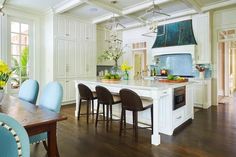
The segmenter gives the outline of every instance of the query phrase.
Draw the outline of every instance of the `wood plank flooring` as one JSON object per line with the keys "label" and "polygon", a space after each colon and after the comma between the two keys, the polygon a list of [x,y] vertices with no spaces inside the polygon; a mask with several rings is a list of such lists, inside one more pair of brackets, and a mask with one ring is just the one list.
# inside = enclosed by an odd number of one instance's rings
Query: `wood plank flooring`
{"label": "wood plank flooring", "polygon": [[[232,103],[230,104],[221,104],[217,107],[212,107],[207,110],[201,110],[195,113],[195,119],[187,126],[173,136],[161,135],[161,145],[157,146],[150,145],[151,135],[151,130],[139,129],[139,140],[137,144],[134,140],[132,130],[128,131],[120,139],[119,134],[119,122],[113,122],[107,133],[103,122],[99,122],[97,130],[95,127],[95,120],[91,117],[89,124],[86,124],[86,116],[81,117],[79,121],[74,116],[75,105],[64,106],[62,109],[62,114],[68,116],[68,120],[58,123],[58,144],[61,157],[236,157],[236,103]],[[31,157],[43,157],[47,156],[42,144],[37,145],[31,145]]]}

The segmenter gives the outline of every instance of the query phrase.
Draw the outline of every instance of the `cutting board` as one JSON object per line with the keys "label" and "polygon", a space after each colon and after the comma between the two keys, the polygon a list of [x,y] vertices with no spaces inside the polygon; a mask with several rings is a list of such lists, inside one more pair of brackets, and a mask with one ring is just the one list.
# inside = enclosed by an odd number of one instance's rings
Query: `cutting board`
{"label": "cutting board", "polygon": [[188,79],[180,80],[172,80],[164,79],[160,79],[157,81],[164,83],[179,83],[188,82]]}

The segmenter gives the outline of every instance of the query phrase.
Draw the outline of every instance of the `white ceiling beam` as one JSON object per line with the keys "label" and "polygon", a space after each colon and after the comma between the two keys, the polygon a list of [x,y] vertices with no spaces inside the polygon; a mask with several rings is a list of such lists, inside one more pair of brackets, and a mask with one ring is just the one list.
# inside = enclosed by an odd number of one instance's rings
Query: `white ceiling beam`
{"label": "white ceiling beam", "polygon": [[[190,9],[192,10],[184,11],[183,11],[175,13],[169,14],[172,16],[167,19],[162,17],[156,18],[156,19],[158,22],[159,20],[158,25],[161,25],[174,22],[181,21],[189,19],[191,19],[191,15],[198,13],[195,11],[197,10]],[[135,28],[140,27],[145,25],[141,24],[133,23],[134,24],[127,25],[127,26],[124,30],[132,29]]]}
{"label": "white ceiling beam", "polygon": [[110,13],[102,16],[100,16],[98,17],[93,19],[92,23],[94,24],[103,22],[107,20],[108,20],[114,16],[117,17],[119,17],[119,15],[117,14]]}
{"label": "white ceiling beam", "polygon": [[202,11],[204,12],[214,9],[216,9],[224,7],[231,5],[232,5],[236,4],[236,0],[230,0],[228,1],[222,2],[207,6],[202,7]]}
{"label": "white ceiling beam", "polygon": [[196,12],[201,13],[202,11],[201,6],[194,0],[181,0],[182,2],[186,4],[186,5],[192,9],[194,9]]}
{"label": "white ceiling beam", "polygon": [[82,4],[86,2],[88,0],[66,0],[64,1],[63,1],[55,6],[53,8],[54,13],[63,13]]}
{"label": "white ceiling beam", "polygon": [[[122,13],[125,15],[127,15],[133,13],[149,8],[153,3],[152,1],[145,1],[145,2],[134,5],[127,8],[123,9]],[[154,1],[155,5],[158,5],[172,1],[173,0],[157,0],[159,1]]]}

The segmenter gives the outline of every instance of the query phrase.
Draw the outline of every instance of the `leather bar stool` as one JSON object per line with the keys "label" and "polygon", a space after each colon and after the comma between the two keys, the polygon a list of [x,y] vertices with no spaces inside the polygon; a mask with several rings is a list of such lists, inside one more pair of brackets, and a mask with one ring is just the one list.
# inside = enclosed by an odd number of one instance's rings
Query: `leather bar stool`
{"label": "leather bar stool", "polygon": [[[122,105],[121,117],[120,124],[120,130],[119,135],[121,136],[123,128],[123,120],[124,122],[124,126],[126,123],[126,110],[131,111],[132,111],[133,115],[133,126],[135,137],[135,141],[139,140],[138,139],[138,113],[139,111],[143,111],[150,108],[151,114],[151,126],[149,127],[141,127],[144,128],[151,128],[153,132],[153,102],[149,100],[141,99],[141,98],[138,94],[131,90],[127,89],[123,89],[119,91]],[[125,128],[126,130],[126,127]]]}
{"label": "leather bar stool", "polygon": [[[119,96],[113,95],[112,94],[107,88],[100,86],[96,86],[96,90],[98,102],[97,108],[96,121],[95,125],[97,128],[97,124],[99,120],[98,121],[98,116],[100,104],[102,104],[104,109],[104,106],[106,106],[106,119],[104,118],[105,114],[103,111],[103,121],[106,121],[106,128],[107,132],[108,130],[109,121],[113,121],[112,120],[112,107],[113,105],[121,103],[120,98]],[[109,108],[110,110],[110,120],[109,119]]]}
{"label": "leather bar stool", "polygon": [[[80,94],[79,107],[78,116],[78,120],[80,119],[80,115],[87,115],[87,124],[89,120],[89,116],[91,113],[94,117],[94,100],[98,98],[97,97],[96,92],[92,92],[89,87],[88,87],[85,85],[81,83],[82,84],[78,84],[79,94]],[[79,113],[81,112],[81,104],[83,100],[87,102],[87,113],[83,114]],[[90,107],[92,101],[92,113],[89,112],[89,109]]]}

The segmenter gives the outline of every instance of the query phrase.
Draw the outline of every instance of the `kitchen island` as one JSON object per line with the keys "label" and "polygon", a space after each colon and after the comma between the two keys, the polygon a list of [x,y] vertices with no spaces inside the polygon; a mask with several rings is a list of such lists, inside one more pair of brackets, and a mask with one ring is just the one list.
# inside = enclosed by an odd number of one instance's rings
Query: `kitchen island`
{"label": "kitchen island", "polygon": [[[174,83],[161,83],[156,80],[153,81],[149,80],[124,80],[113,82],[103,82],[96,78],[83,78],[75,81],[76,95],[76,105],[75,116],[78,116],[79,101],[79,97],[78,84],[82,83],[88,86],[91,90],[95,90],[95,87],[98,85],[104,86],[114,93],[119,93],[120,89],[126,88],[130,89],[134,91],[138,94],[143,97],[148,98],[153,100],[153,133],[151,139],[151,143],[154,145],[160,145],[160,133],[168,135],[172,135],[175,128],[176,128],[185,122],[189,119],[194,119],[193,104],[193,88],[194,82]],[[184,96],[184,101],[185,99],[184,105],[178,107],[178,108],[174,109],[174,104],[175,100],[174,97],[175,93],[175,89],[177,89],[180,87],[184,87],[185,91]],[[145,117],[151,117],[146,115],[139,117],[139,121],[146,123],[147,119],[149,119]]]}

